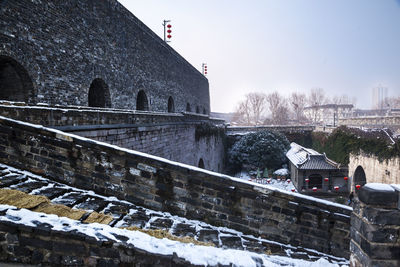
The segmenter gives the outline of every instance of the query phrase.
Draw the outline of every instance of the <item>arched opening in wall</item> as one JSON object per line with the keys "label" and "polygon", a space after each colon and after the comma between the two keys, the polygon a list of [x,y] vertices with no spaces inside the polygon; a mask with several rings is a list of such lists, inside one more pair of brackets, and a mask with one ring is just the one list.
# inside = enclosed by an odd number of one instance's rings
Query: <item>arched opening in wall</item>
{"label": "arched opening in wall", "polygon": [[201,157],[198,163],[198,167],[201,168],[205,169],[203,168],[205,168],[204,162],[202,158]]}
{"label": "arched opening in wall", "polygon": [[318,188],[322,188],[322,176],[319,174],[313,174],[308,177],[309,179],[309,188],[313,188],[314,187]]}
{"label": "arched opening in wall", "polygon": [[138,93],[137,97],[136,108],[138,110],[147,111],[149,110],[149,106],[148,101],[146,94],[143,90],[140,90]]}
{"label": "arched opening in wall", "polygon": [[170,96],[168,99],[168,112],[171,113],[175,112],[175,110],[174,101],[172,97]]}
{"label": "arched opening in wall", "polygon": [[5,56],[0,56],[0,100],[17,101],[29,102],[33,102],[34,96],[33,84],[31,79],[28,73],[24,67],[11,57]]}
{"label": "arched opening in wall", "polygon": [[203,109],[203,114],[206,115],[207,113],[206,109],[204,107]]}
{"label": "arched opening in wall", "polygon": [[186,108],[186,112],[191,112],[191,107],[189,103],[187,103]]}
{"label": "arched opening in wall", "polygon": [[196,113],[200,113],[200,109],[199,106],[196,106]]}
{"label": "arched opening in wall", "polygon": [[361,166],[358,166],[355,171],[354,174],[353,178],[354,180],[354,185],[357,190],[357,185],[362,186],[366,184],[366,176],[364,170]]}
{"label": "arched opening in wall", "polygon": [[91,107],[110,107],[111,105],[110,95],[109,90],[107,85],[102,79],[98,78],[97,78],[92,81],[92,82],[89,89],[88,98],[88,106]]}

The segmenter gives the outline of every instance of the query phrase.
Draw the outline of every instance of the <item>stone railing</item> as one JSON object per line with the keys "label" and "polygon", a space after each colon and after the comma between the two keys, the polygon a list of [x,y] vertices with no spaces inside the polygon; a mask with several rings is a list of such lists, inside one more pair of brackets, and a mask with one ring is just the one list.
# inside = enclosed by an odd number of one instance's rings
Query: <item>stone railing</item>
{"label": "stone railing", "polygon": [[122,128],[155,125],[163,125],[185,123],[190,123],[204,121],[210,122],[216,124],[223,124],[224,120],[214,119],[210,119],[208,115],[204,115],[195,113],[173,113],[151,112],[132,110],[113,109],[103,108],[94,108],[74,106],[57,106],[51,107],[46,105],[28,106],[23,103],[7,102],[3,101],[0,105],[0,116],[4,116],[9,118],[60,129],[68,131],[94,129],[99,129]]}
{"label": "stone railing", "polygon": [[227,127],[227,134],[230,135],[240,134],[244,133],[261,131],[266,130],[270,130],[277,131],[283,133],[296,133],[311,132],[315,130],[315,126],[307,125],[308,126],[300,125],[293,125],[289,126],[281,125],[283,126],[277,125],[275,126],[231,126]]}
{"label": "stone railing", "polygon": [[246,181],[131,150],[126,149],[40,126],[16,121],[0,116],[0,162],[43,175],[55,180],[110,196],[114,196],[148,208],[164,211],[192,219],[197,219],[216,226],[225,226],[246,233],[283,243],[309,248],[340,257],[349,257],[350,223],[351,208],[349,207],[318,199],[280,190],[275,188]]}
{"label": "stone railing", "polygon": [[351,255],[350,262],[352,267],[371,266],[400,266],[400,185],[376,184],[371,183],[363,186],[355,199],[353,208],[354,208],[351,218],[351,241],[350,245]]}

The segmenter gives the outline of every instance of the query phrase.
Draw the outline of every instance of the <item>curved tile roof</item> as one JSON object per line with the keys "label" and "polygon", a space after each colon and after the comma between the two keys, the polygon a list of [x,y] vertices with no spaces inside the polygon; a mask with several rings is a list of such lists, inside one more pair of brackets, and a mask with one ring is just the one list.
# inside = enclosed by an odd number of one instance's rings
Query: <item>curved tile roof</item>
{"label": "curved tile roof", "polygon": [[327,158],[325,154],[319,153],[313,149],[305,148],[293,142],[291,144],[291,149],[286,153],[286,157],[299,169],[308,170],[330,170],[339,169],[339,164]]}

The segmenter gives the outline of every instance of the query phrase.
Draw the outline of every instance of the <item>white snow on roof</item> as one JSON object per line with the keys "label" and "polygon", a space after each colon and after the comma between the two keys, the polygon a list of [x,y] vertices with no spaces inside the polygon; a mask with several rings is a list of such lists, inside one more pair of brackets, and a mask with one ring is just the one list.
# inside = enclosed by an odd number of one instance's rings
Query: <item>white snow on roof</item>
{"label": "white snow on roof", "polygon": [[340,165],[332,160],[328,159],[325,154],[322,154],[312,149],[303,147],[293,142],[290,144],[291,148],[286,154],[286,157],[299,169],[315,169],[326,170],[337,169]]}
{"label": "white snow on roof", "polygon": [[306,162],[309,157],[309,155],[323,155],[315,151],[315,150],[303,147],[293,142],[289,145],[291,146],[290,150],[286,153],[286,155],[291,162],[297,167],[302,164]]}
{"label": "white snow on roof", "polygon": [[[13,223],[36,227],[37,223],[45,223],[51,225],[51,230],[62,231],[75,231],[92,237],[100,241],[102,236],[117,242],[122,242],[114,236],[124,236],[128,238],[126,243],[149,252],[165,255],[173,255],[174,252],[180,257],[194,264],[200,265],[213,266],[220,265],[248,266],[254,267],[259,266],[256,260],[260,260],[264,266],[300,266],[321,267],[340,266],[337,264],[333,264],[323,258],[313,262],[281,256],[275,256],[263,254],[258,254],[253,252],[195,245],[191,243],[183,243],[167,239],[159,239],[138,231],[132,231],[118,228],[114,228],[107,225],[95,223],[88,224],[84,224],[78,221],[67,218],[37,212],[33,212],[25,209],[15,209],[15,207],[7,205],[0,205],[0,211],[5,211],[5,215],[0,216],[0,221],[8,221]],[[20,219],[15,221],[16,217]]]}

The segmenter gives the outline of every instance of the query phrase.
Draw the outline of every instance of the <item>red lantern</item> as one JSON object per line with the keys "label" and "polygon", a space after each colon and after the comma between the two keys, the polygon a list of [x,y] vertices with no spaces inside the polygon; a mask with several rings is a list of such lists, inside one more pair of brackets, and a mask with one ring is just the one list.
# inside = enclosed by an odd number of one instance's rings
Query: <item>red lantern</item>
{"label": "red lantern", "polygon": [[326,177],[325,179],[324,177],[324,181],[327,182],[329,181],[329,178]]}
{"label": "red lantern", "polygon": [[171,33],[173,32],[169,29],[168,28],[167,33],[171,34],[169,33]]}
{"label": "red lantern", "polygon": [[173,37],[169,34],[168,36],[167,34],[167,38],[171,39],[169,38]]}
{"label": "red lantern", "polygon": [[312,189],[315,193],[317,191],[317,187],[313,187]]}
{"label": "red lantern", "polygon": [[335,186],[334,188],[337,192],[339,190],[339,186]]}
{"label": "red lantern", "polygon": [[267,183],[270,183],[271,181],[271,179],[267,179]]}
{"label": "red lantern", "polygon": [[358,191],[361,187],[362,186],[357,184],[356,186],[355,186]]}
{"label": "red lantern", "polygon": [[344,180],[347,181],[348,179],[348,177],[344,177]]}
{"label": "red lantern", "polygon": [[295,191],[294,187],[293,189],[291,189],[292,192],[296,192]]}
{"label": "red lantern", "polygon": [[308,183],[309,181],[308,177],[307,179],[306,177],[305,182]]}
{"label": "red lantern", "polygon": [[288,178],[287,183],[290,183],[292,181],[289,179]]}
{"label": "red lantern", "polygon": [[171,28],[172,27],[170,23],[169,25],[168,23],[167,28]]}

